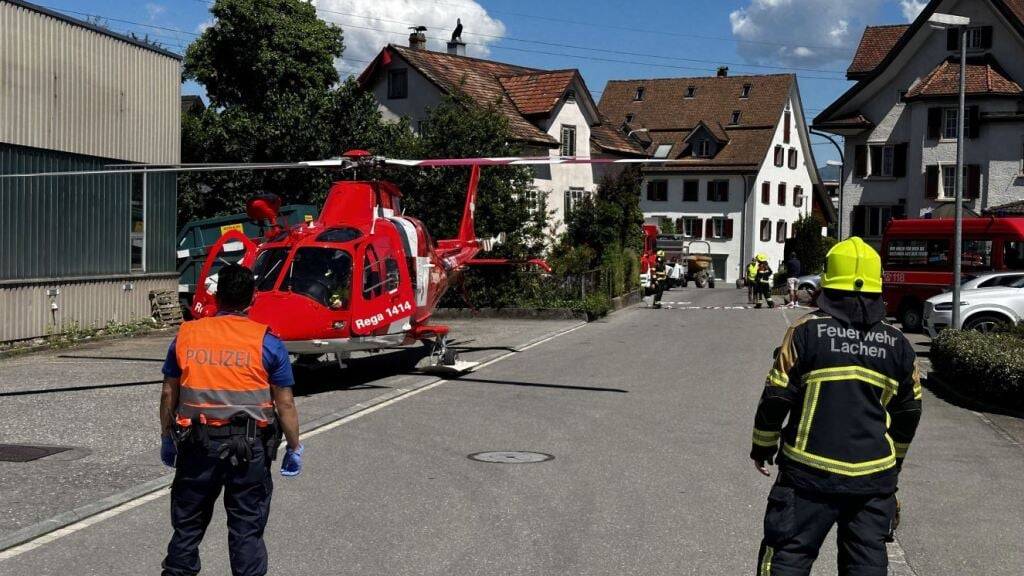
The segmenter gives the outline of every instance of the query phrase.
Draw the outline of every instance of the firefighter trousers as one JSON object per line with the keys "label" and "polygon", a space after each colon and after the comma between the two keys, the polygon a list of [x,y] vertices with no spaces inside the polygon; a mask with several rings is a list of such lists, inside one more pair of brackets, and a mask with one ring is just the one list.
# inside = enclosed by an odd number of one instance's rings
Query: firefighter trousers
{"label": "firefighter trousers", "polygon": [[885,542],[896,508],[895,495],[844,495],[813,493],[777,484],[770,491],[764,522],[764,539],[760,545],[756,576],[808,576],[823,542],[833,525],[837,525],[838,562],[839,576],[887,576],[888,559]]}

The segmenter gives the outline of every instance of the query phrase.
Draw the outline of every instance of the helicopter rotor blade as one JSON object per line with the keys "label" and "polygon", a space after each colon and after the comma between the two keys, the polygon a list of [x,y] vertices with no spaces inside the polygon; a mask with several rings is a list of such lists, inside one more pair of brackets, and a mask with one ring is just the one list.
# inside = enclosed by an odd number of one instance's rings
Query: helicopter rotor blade
{"label": "helicopter rotor blade", "polygon": [[60,176],[76,176],[99,175],[145,173],[175,173],[229,171],[309,169],[336,167],[349,167],[353,163],[347,159],[328,159],[324,160],[284,163],[233,163],[202,165],[129,165],[136,167],[95,170],[69,171],[10,174],[0,175],[0,179]]}
{"label": "helicopter rotor blade", "polygon": [[386,158],[382,159],[384,164],[411,167],[450,167],[473,166],[532,165],[585,164],[668,164],[685,162],[684,160],[670,159],[636,158],[621,159],[616,158],[572,157],[555,156],[557,157],[543,156],[545,157],[506,157],[484,158],[434,159],[411,160]]}

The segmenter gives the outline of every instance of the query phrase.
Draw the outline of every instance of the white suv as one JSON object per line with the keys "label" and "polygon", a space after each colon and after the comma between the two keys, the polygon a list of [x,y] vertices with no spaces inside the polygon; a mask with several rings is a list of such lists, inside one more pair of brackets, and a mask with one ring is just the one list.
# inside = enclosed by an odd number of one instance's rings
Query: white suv
{"label": "white suv", "polygon": [[[988,332],[1000,324],[1015,324],[1024,321],[1024,279],[1020,279],[1009,286],[961,290],[961,323],[964,329]],[[951,325],[952,307],[952,291],[929,298],[925,304],[924,317],[924,324],[930,336],[935,339],[939,331]]]}

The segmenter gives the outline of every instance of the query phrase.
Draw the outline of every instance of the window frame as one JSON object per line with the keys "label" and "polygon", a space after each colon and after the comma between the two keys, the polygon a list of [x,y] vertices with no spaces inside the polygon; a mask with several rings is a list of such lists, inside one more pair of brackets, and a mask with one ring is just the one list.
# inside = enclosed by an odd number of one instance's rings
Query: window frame
{"label": "window frame", "polygon": [[710,158],[711,156],[710,150],[711,146],[709,141],[705,139],[697,141],[693,147],[692,156],[699,158]]}
{"label": "window frame", "polygon": [[752,88],[752,84],[746,82],[741,89],[740,99],[748,99]]}
{"label": "window frame", "polygon": [[[728,179],[718,179],[714,180],[708,180],[708,185],[714,186],[714,195],[709,191],[707,200],[710,202],[723,203],[724,201],[726,204],[729,200],[730,185]],[[722,190],[724,186],[724,197],[723,199]]]}
{"label": "window frame", "polygon": [[773,162],[775,166],[780,168],[785,166],[785,148],[780,144],[775,146],[774,151],[774,157]]}
{"label": "window frame", "polygon": [[[958,108],[954,107],[943,107],[942,124],[940,137],[940,141],[955,141],[957,137]],[[965,140],[968,139],[971,133],[971,114],[965,112],[963,131]],[[953,123],[952,127],[949,125],[951,120]],[[953,133],[950,136],[950,127]]]}
{"label": "window frame", "polygon": [[799,208],[803,207],[804,201],[804,194],[803,187],[799,185],[795,185],[793,189],[793,206]]}
{"label": "window frame", "polygon": [[631,124],[635,118],[635,114],[633,113],[629,113],[625,114],[624,122],[627,124]]}
{"label": "window frame", "polygon": [[772,239],[772,222],[770,218],[762,218],[760,225],[760,232],[759,236],[761,242],[770,242]]}
{"label": "window frame", "polygon": [[[685,179],[683,181],[682,202],[700,202],[700,179]],[[692,186],[692,191],[693,193],[691,198],[687,197],[687,186]]]}
{"label": "window frame", "polygon": [[[388,70],[387,85],[387,100],[399,100],[408,98],[408,68],[394,68]],[[402,90],[398,90],[399,86],[395,83],[395,79],[400,76],[403,81],[401,86]]]}
{"label": "window frame", "polygon": [[788,168],[793,170],[797,169],[799,165],[799,161],[798,152],[795,147],[792,147],[787,150],[787,164]]}
{"label": "window frame", "polygon": [[659,144],[656,149],[652,157],[655,159],[666,159],[673,148],[673,144]]}
{"label": "window frame", "polygon": [[643,101],[645,96],[645,87],[641,86],[636,87],[634,92],[633,101],[638,102]]}
{"label": "window frame", "polygon": [[575,207],[581,202],[591,197],[592,193],[581,187],[570,186],[564,193],[565,203],[564,210],[564,214],[567,218],[576,208]]}
{"label": "window frame", "polygon": [[726,239],[725,231],[726,225],[725,227],[726,217],[713,217],[710,219],[712,224],[711,229],[711,239]]}
{"label": "window frame", "polygon": [[733,110],[730,121],[730,125],[736,125],[740,124],[742,112],[738,110]]}
{"label": "window frame", "polygon": [[[147,190],[148,179],[144,173],[134,173],[131,180],[129,203],[129,272],[134,273],[144,273],[146,269],[146,237],[147,219],[146,215],[148,195]],[[136,202],[138,203],[141,216],[140,220],[136,221],[134,215]],[[139,250],[139,259],[136,263],[134,249],[137,243]],[[141,222],[142,227],[141,231],[135,231],[135,222]],[[136,201],[136,192],[140,196]]]}
{"label": "window frame", "polygon": [[[678,218],[682,223],[680,227],[680,234],[685,238],[694,238],[698,237],[699,227],[701,226],[699,217],[689,216],[685,216]],[[689,227],[690,231],[688,233],[686,228]]]}
{"label": "window frame", "polygon": [[[562,124],[560,131],[560,156],[567,157],[575,156],[577,147],[576,136],[576,125]],[[569,134],[568,149],[568,154],[567,151],[567,142],[566,135]]]}
{"label": "window frame", "polygon": [[788,222],[785,220],[778,220],[776,223],[775,234],[777,243],[784,244],[788,236]]}
{"label": "window frame", "polygon": [[[668,179],[654,179],[646,181],[645,196],[648,202],[668,202]],[[663,198],[652,198],[652,185],[658,185],[657,191],[664,191]],[[662,196],[662,194],[658,194],[657,196]]]}
{"label": "window frame", "polygon": [[691,99],[695,98],[696,92],[696,85],[688,85],[686,91],[684,95],[684,99]]}

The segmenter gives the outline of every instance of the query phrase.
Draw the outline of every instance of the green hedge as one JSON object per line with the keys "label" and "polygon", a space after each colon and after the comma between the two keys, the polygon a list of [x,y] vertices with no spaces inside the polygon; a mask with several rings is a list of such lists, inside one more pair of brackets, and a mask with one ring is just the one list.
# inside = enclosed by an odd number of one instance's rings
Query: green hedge
{"label": "green hedge", "polygon": [[931,362],[947,385],[959,393],[972,398],[1014,409],[1024,409],[1024,339],[1020,336],[1024,332],[1019,328],[1009,332],[983,334],[975,331],[944,331],[934,340],[931,351]]}

